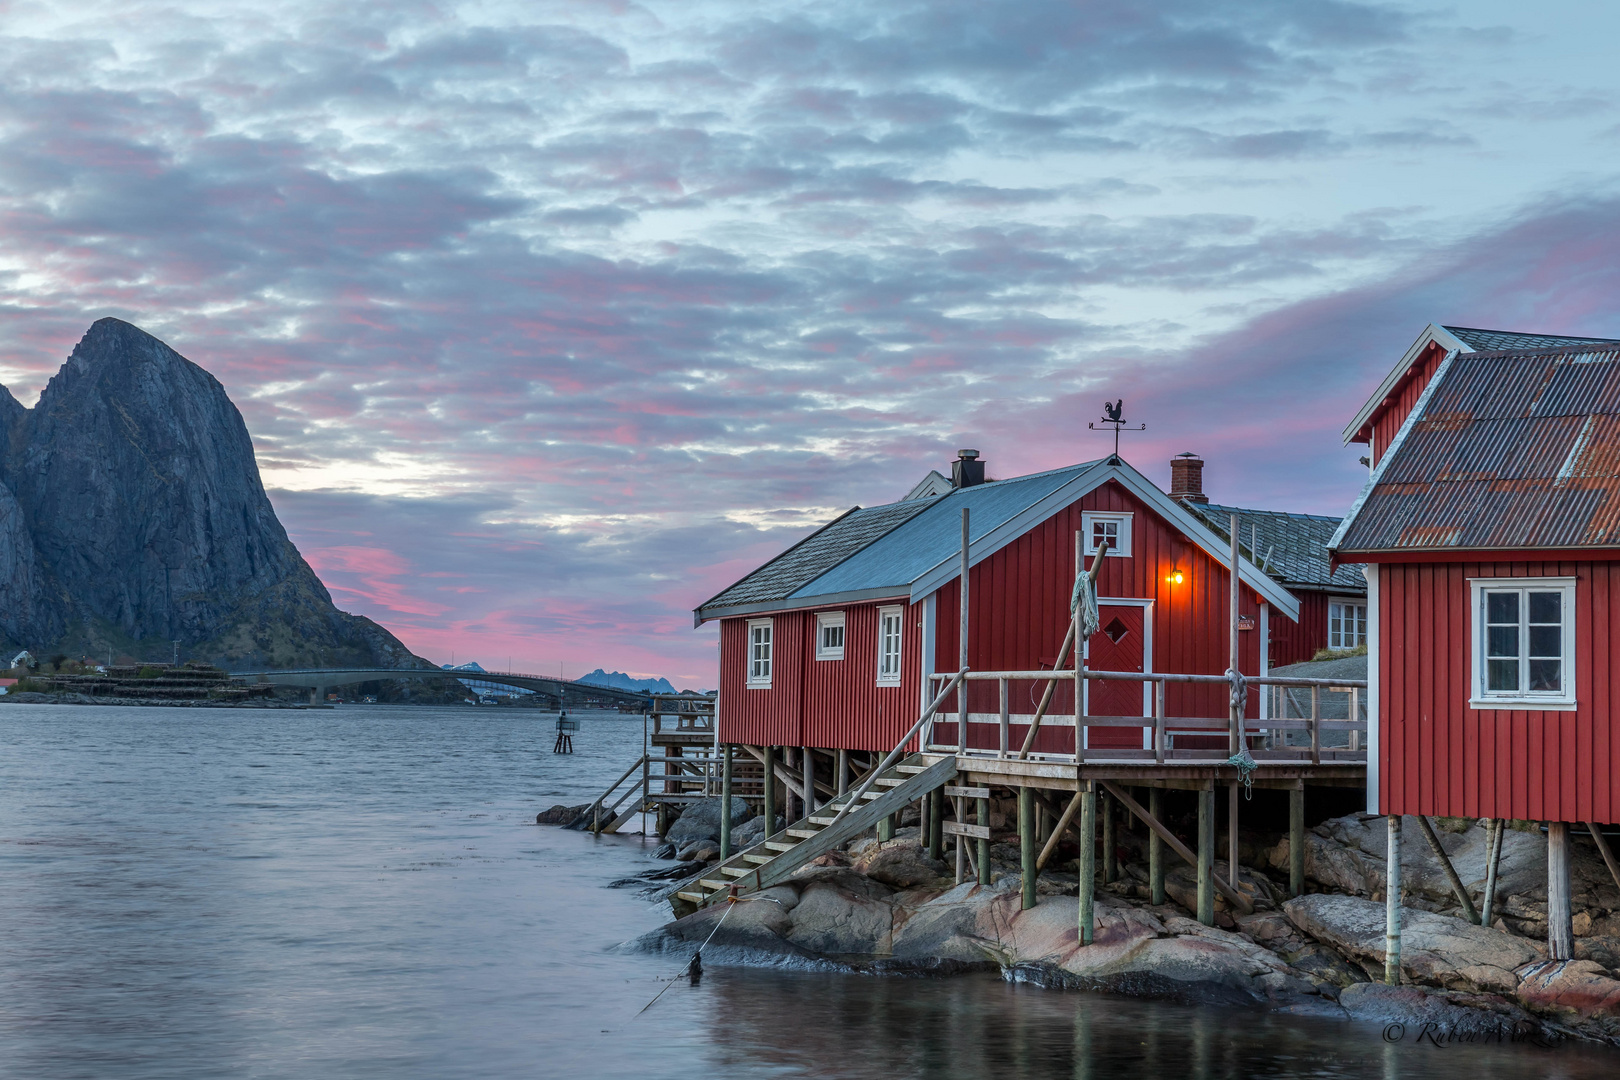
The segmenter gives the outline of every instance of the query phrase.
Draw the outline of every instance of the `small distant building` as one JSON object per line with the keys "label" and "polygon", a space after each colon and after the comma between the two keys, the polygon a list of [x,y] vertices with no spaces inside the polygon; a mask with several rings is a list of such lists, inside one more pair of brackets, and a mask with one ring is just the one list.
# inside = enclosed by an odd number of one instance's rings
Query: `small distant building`
{"label": "small distant building", "polygon": [[10,662],[9,667],[14,669],[24,667],[31,665],[34,661],[32,654],[27,650],[23,650],[15,655]]}
{"label": "small distant building", "polygon": [[1337,561],[1366,564],[1371,612],[1369,809],[1375,812],[1572,822],[1620,823],[1620,707],[1615,672],[1620,670],[1620,342],[1429,326],[1346,428],[1345,441],[1369,444],[1372,478],[1330,544]]}

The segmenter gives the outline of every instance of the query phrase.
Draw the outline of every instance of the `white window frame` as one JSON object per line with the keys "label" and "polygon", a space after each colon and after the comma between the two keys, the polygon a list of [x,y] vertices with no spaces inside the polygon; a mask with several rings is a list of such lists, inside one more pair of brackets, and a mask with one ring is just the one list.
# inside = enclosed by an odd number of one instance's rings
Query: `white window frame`
{"label": "white window frame", "polygon": [[[749,689],[770,689],[772,684],[771,678],[774,665],[774,619],[755,619],[747,622],[745,664],[746,684]],[[765,630],[763,665],[756,653],[756,632],[759,628]]]}
{"label": "white window frame", "polygon": [[[904,608],[899,605],[878,608],[877,633],[876,684],[880,686],[898,686],[901,682],[904,651]],[[892,618],[894,629],[893,651],[885,651],[885,626]],[[885,660],[892,656],[892,671],[885,671]]]}
{"label": "white window frame", "polygon": [[1107,555],[1111,557],[1130,557],[1132,552],[1132,513],[1096,512],[1082,512],[1082,531],[1084,539],[1084,554],[1088,556],[1096,555],[1097,545],[1094,535],[1093,525],[1113,523],[1117,526],[1117,544],[1111,543]]}
{"label": "white window frame", "polygon": [[[844,611],[819,613],[816,617],[816,645],[815,656],[817,661],[835,661],[844,659],[847,639],[846,617]],[[839,643],[835,648],[826,646],[824,640],[824,630],[833,627],[839,628]]]}
{"label": "white window frame", "polygon": [[[1470,707],[1477,709],[1527,708],[1567,712],[1576,708],[1576,578],[1469,578],[1472,660]],[[1530,592],[1558,592],[1562,594],[1561,661],[1562,689],[1557,692],[1520,690],[1511,692],[1491,692],[1486,689],[1486,595],[1503,591],[1520,592],[1520,656],[1522,665],[1528,665],[1528,602],[1523,594]],[[1521,666],[1521,686],[1527,685],[1526,669]]]}
{"label": "white window frame", "polygon": [[[1328,648],[1334,650],[1353,649],[1368,643],[1368,627],[1369,605],[1365,599],[1346,597],[1329,597],[1329,603],[1327,636]],[[1355,621],[1359,629],[1359,634],[1352,632],[1352,642],[1345,645],[1342,629],[1343,618],[1341,614],[1341,630],[1338,644],[1335,644],[1332,609],[1336,606],[1344,609],[1359,610],[1359,618]]]}

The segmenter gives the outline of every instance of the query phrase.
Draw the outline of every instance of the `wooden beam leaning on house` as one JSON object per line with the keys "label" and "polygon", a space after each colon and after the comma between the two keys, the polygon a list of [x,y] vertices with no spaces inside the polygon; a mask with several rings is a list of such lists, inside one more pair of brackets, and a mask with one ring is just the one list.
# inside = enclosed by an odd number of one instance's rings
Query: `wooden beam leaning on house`
{"label": "wooden beam leaning on house", "polygon": [[[1073,645],[1076,658],[1076,667],[1080,667],[1080,658],[1084,650],[1084,643],[1075,644],[1075,619],[1070,619],[1068,628],[1054,663],[1054,678],[1047,680],[1047,685],[1030,725],[1017,759],[1027,760],[1040,726],[1052,699],[1057,683],[1055,673],[1059,672]],[[1100,543],[1094,558],[1092,569],[1088,572],[1093,588],[1109,547],[1109,542],[1105,540]],[[1076,701],[1076,714],[1080,713],[1080,701]]]}
{"label": "wooden beam leaning on house", "polygon": [[1616,859],[1606,839],[1599,830],[1599,826],[1594,822],[1586,822],[1586,827],[1593,838],[1600,854],[1609,870],[1617,888],[1620,889],[1620,863]]}
{"label": "wooden beam leaning on house", "polygon": [[[1099,781],[1100,785],[1164,841],[1181,858],[1190,865],[1196,867],[1200,864],[1198,857],[1179,840],[1173,833],[1126,792],[1112,781]],[[1212,881],[1215,889],[1243,914],[1252,914],[1254,910],[1252,902],[1241,892],[1230,885],[1217,874],[1211,873]]]}

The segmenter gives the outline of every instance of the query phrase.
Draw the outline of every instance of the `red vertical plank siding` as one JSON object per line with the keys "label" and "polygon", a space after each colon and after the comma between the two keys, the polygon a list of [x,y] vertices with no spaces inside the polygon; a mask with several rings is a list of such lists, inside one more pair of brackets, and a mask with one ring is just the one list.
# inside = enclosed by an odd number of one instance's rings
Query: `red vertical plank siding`
{"label": "red vertical plank siding", "polygon": [[[917,719],[921,660],[921,606],[892,601],[822,609],[809,614],[811,628],[804,661],[806,673],[802,746],[888,752]],[[879,610],[894,605],[902,608],[901,677],[899,684],[877,684]],[[813,627],[818,611],[841,611],[845,616],[845,646],[842,660],[816,660]]]}
{"label": "red vertical plank siding", "polygon": [[747,684],[747,625],[751,618],[729,618],[721,621],[721,675],[719,691],[719,737],[722,742],[761,745],[803,745],[804,659],[807,647],[812,645],[813,615],[804,611],[752,617],[773,619],[772,682],[769,689],[750,688]]}
{"label": "red vertical plank siding", "polygon": [[1446,350],[1432,342],[1423,355],[1414,363],[1412,375],[1398,390],[1392,403],[1375,416],[1373,431],[1372,460],[1375,465],[1384,455],[1444,358]]}
{"label": "red vertical plank siding", "polygon": [[[1380,757],[1382,810],[1389,812],[1616,823],[1620,814],[1620,763],[1614,729],[1612,673],[1620,668],[1612,563],[1527,561],[1520,562],[1386,565],[1382,569],[1379,664],[1381,676]],[[1473,640],[1469,579],[1494,577],[1575,577],[1575,711],[1473,709],[1469,705]]]}

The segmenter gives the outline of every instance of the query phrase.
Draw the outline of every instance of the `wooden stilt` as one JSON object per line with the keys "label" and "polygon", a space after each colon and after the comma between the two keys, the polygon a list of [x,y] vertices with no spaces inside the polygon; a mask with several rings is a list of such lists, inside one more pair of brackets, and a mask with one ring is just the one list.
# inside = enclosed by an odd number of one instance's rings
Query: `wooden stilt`
{"label": "wooden stilt", "polygon": [[1463,906],[1467,921],[1478,924],[1479,914],[1451,861],[1427,817],[1423,815],[1416,815],[1419,827],[1447,877],[1453,891]]}
{"label": "wooden stilt", "polygon": [[835,780],[837,794],[842,795],[847,793],[850,768],[849,753],[847,749],[838,749],[836,757],[836,775]]}
{"label": "wooden stilt", "polygon": [[[960,884],[966,880],[967,870],[967,845],[964,838],[960,835],[955,835],[952,842],[956,852],[955,865],[955,883]],[[954,818],[960,824],[965,822],[965,798],[959,795],[954,798]]]}
{"label": "wooden stilt", "polygon": [[1037,904],[1037,880],[1035,834],[1035,812],[1034,789],[1027,786],[1018,788],[1018,813],[1022,882],[1022,909],[1032,909]]}
{"label": "wooden stilt", "polygon": [[[1158,832],[1149,828],[1149,872],[1150,902],[1155,905],[1163,905],[1166,901],[1165,885],[1164,842]],[[1149,813],[1157,820],[1162,820],[1162,790],[1156,787],[1149,790]]]}
{"label": "wooden stilt", "polygon": [[1198,791],[1197,901],[1197,919],[1206,926],[1214,925],[1213,863],[1215,843],[1215,800],[1213,788],[1207,786]]}
{"label": "wooden stilt", "polygon": [[1492,818],[1487,822],[1487,876],[1481,904],[1480,926],[1492,926],[1498,871],[1505,824],[1504,820]]}
{"label": "wooden stilt", "polygon": [[803,810],[804,816],[808,817],[816,808],[815,773],[815,763],[813,749],[805,746],[802,750],[802,784]]}
{"label": "wooden stilt", "polygon": [[1289,792],[1290,877],[1289,882],[1290,895],[1295,898],[1304,894],[1305,836],[1304,790],[1302,784]]}
{"label": "wooden stilt", "polygon": [[[991,885],[990,849],[990,841],[988,837],[980,837],[977,841],[978,857],[977,862],[978,880],[981,885]],[[976,799],[976,824],[988,829],[990,825],[990,804],[988,798]]]}
{"label": "wooden stilt", "polygon": [[930,806],[928,840],[928,849],[930,857],[936,860],[941,860],[943,856],[943,820],[944,798],[942,790],[936,788],[928,797]]}
{"label": "wooden stilt", "polygon": [[1602,834],[1597,824],[1593,822],[1587,822],[1586,827],[1593,838],[1598,850],[1611,874],[1617,888],[1620,889],[1620,865],[1606,839]]}
{"label": "wooden stilt", "polygon": [[886,842],[891,841],[894,837],[895,828],[893,814],[880,819],[877,825],[877,839],[881,842]]}
{"label": "wooden stilt", "polygon": [[1081,792],[1080,826],[1081,848],[1078,871],[1079,902],[1078,919],[1079,941],[1083,945],[1092,943],[1094,935],[1094,911],[1096,880],[1096,843],[1097,792],[1091,783],[1084,783]]}
{"label": "wooden stilt", "polygon": [[1547,888],[1548,944],[1549,958],[1553,960],[1573,960],[1569,825],[1564,822],[1547,822],[1548,855],[1548,879]]}
{"label": "wooden stilt", "polygon": [[731,853],[731,826],[733,802],[733,747],[729,743],[722,748],[721,813],[720,836],[720,857],[722,861],[729,859]]}
{"label": "wooden stilt", "polygon": [[1234,781],[1229,785],[1228,796],[1228,843],[1227,848],[1228,878],[1235,885],[1240,880],[1239,815],[1239,784]]}
{"label": "wooden stilt", "polygon": [[776,769],[776,747],[767,745],[763,750],[763,792],[764,836],[768,839],[776,834],[776,812],[777,792]]}
{"label": "wooden stilt", "polygon": [[1114,883],[1118,877],[1115,828],[1116,824],[1112,801],[1104,791],[1096,796],[1101,820],[1103,868],[1103,883]]}
{"label": "wooden stilt", "polygon": [[1402,887],[1401,860],[1402,815],[1392,813],[1387,816],[1388,826],[1388,842],[1386,862],[1386,947],[1385,980],[1388,985],[1401,985],[1401,906],[1400,902]]}

